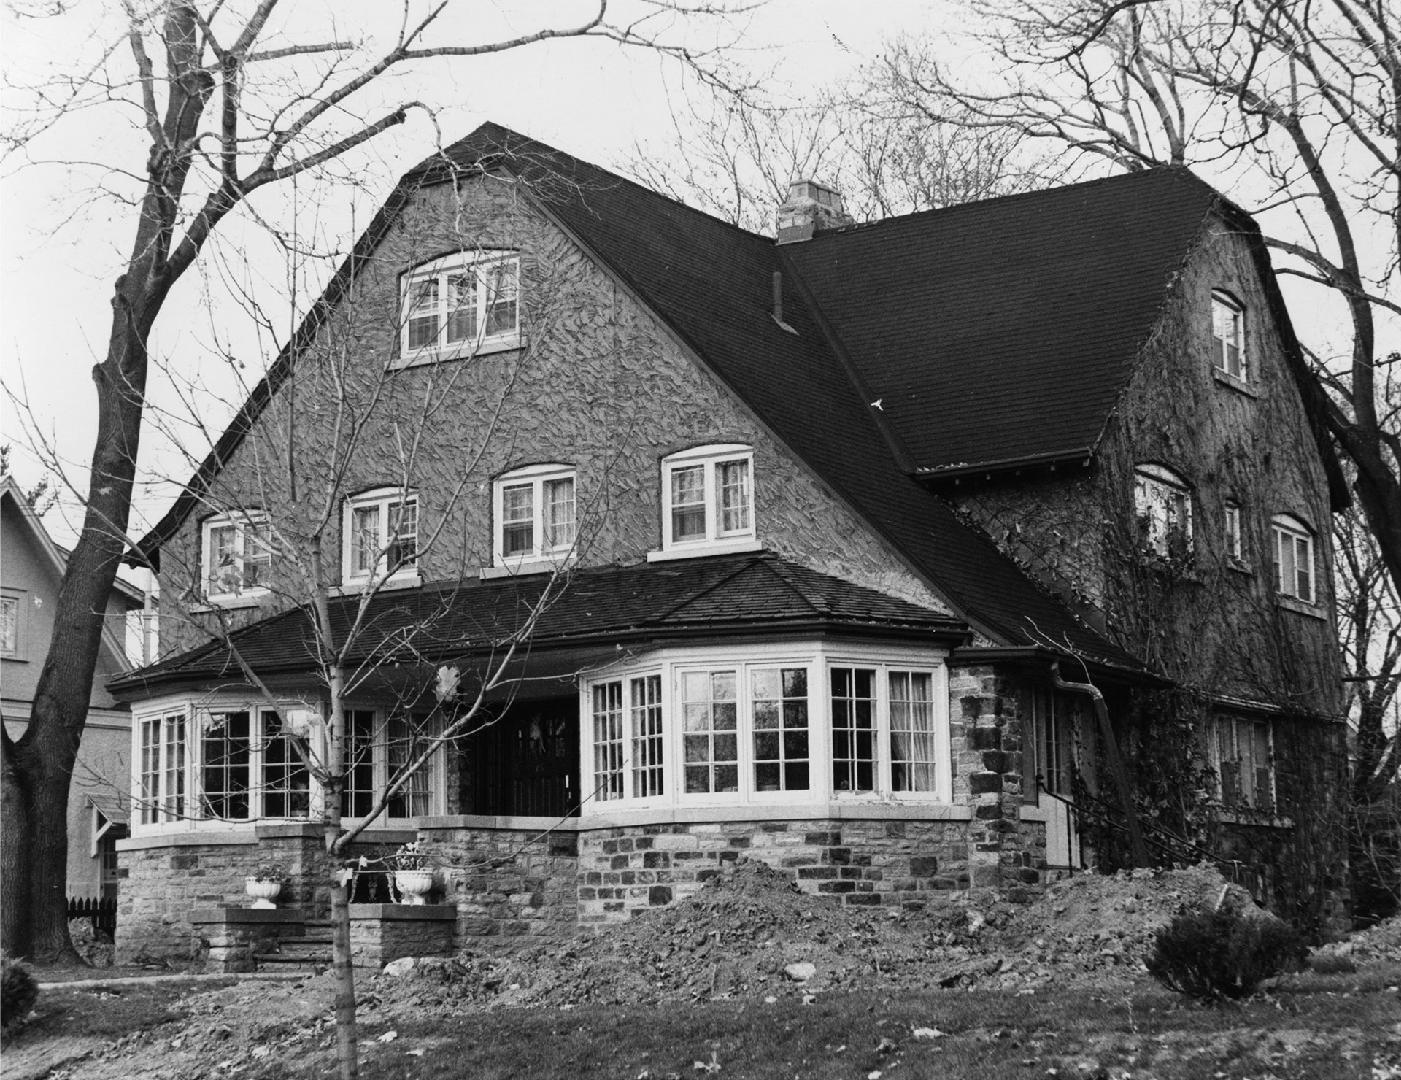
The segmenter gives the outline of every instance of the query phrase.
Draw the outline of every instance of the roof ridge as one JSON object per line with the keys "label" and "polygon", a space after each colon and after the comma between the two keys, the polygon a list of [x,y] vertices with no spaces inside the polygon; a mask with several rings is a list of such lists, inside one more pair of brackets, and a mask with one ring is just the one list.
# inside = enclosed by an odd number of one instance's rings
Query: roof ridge
{"label": "roof ridge", "polygon": [[709,584],[703,586],[690,595],[671,606],[661,616],[662,621],[669,618],[724,585],[732,581],[751,566],[763,558],[763,552],[742,559],[727,573],[722,574]]}
{"label": "roof ridge", "polygon": [[[817,604],[793,578],[792,570],[799,568],[812,573],[820,573],[795,564],[790,564],[774,559],[763,560],[764,567],[812,610],[814,614],[829,615],[833,612],[829,604]],[[850,583],[863,590],[866,587]]]}

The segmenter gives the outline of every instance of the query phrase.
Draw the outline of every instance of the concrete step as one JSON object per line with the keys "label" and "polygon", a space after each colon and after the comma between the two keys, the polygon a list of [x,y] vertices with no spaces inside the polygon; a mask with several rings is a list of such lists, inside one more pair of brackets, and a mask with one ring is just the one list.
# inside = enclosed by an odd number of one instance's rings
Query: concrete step
{"label": "concrete step", "polygon": [[254,953],[253,957],[257,970],[296,971],[318,972],[330,968],[332,943],[329,935],[311,934],[304,937],[284,939],[276,951]]}

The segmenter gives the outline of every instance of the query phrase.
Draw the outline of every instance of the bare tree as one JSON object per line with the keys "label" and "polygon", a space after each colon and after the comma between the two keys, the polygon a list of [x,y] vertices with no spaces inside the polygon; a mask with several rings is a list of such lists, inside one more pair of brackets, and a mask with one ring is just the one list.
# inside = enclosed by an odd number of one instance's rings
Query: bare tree
{"label": "bare tree", "polygon": [[812,104],[766,106],[747,99],[725,98],[674,116],[674,147],[659,153],[646,146],[637,146],[629,168],[647,185],[754,232],[772,232],[774,208],[785,199],[790,180],[814,178],[843,192],[845,210],[857,220],[872,220],[1011,193],[1045,182],[1044,172],[1033,172],[1034,159],[1018,152],[1016,137],[1010,133],[971,132],[955,124],[933,121],[893,102],[869,100],[849,86],[836,84],[821,91]]}
{"label": "bare tree", "polygon": [[393,90],[386,77],[421,63],[447,64],[563,39],[596,39],[661,53],[715,83],[717,57],[687,50],[676,30],[690,16],[723,16],[725,5],[701,0],[598,0],[576,23],[550,24],[497,40],[456,41],[445,28],[460,2],[433,0],[396,7],[383,41],[310,37],[294,18],[298,5],[267,0],[230,4],[192,0],[126,0],[124,29],[89,70],[63,72],[49,84],[29,88],[24,119],[4,136],[13,156],[78,114],[111,107],[117,123],[133,108],[142,121],[133,135],[141,162],[137,176],[114,171],[102,181],[127,193],[133,235],[126,267],[112,288],[112,319],[104,359],[92,370],[100,407],[83,523],[57,599],[54,632],[37,688],[31,722],[19,740],[0,739],[4,815],[0,847],[4,950],[40,958],[71,952],[64,915],[65,817],[69,778],[83,726],[99,642],[102,610],[125,547],[147,387],[151,335],[175,285],[196,265],[214,237],[263,189],[325,174],[415,113],[434,116],[432,104],[413,100],[374,105]]}

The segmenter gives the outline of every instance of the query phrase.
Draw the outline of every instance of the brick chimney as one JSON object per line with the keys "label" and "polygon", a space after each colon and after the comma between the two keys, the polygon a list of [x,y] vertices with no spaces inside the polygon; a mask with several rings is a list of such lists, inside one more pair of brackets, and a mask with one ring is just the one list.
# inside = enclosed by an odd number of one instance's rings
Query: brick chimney
{"label": "brick chimney", "polygon": [[812,180],[796,180],[791,182],[786,200],[778,207],[776,217],[776,240],[781,244],[809,239],[815,234],[853,224],[854,220],[844,212],[842,196],[837,190]]}

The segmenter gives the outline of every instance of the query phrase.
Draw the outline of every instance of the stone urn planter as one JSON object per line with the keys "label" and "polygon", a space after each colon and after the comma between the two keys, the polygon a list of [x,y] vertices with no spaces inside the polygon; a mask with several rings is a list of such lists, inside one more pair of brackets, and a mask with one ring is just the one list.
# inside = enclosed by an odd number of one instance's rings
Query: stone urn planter
{"label": "stone urn planter", "polygon": [[252,900],[250,907],[257,909],[276,909],[276,900],[282,889],[282,882],[278,880],[265,880],[248,876],[245,880],[245,892]]}
{"label": "stone urn planter", "polygon": [[434,883],[434,871],[430,869],[412,869],[408,870],[396,870],[394,876],[396,889],[406,898],[405,902],[412,905],[425,905],[427,895]]}

